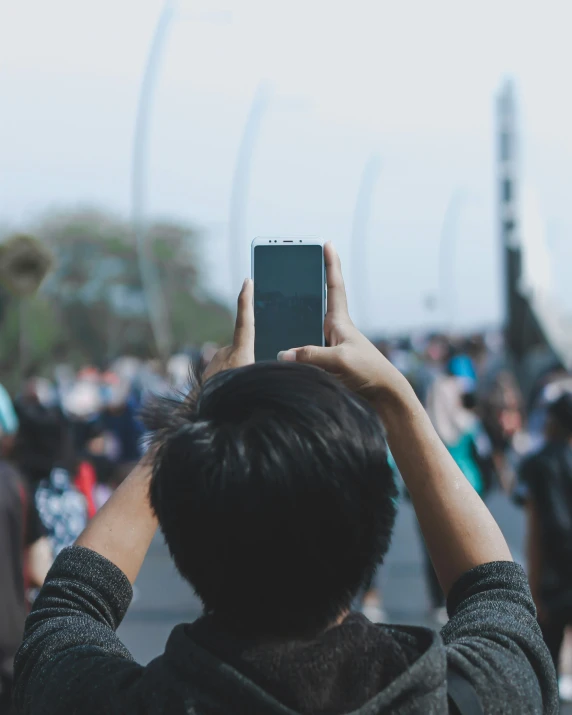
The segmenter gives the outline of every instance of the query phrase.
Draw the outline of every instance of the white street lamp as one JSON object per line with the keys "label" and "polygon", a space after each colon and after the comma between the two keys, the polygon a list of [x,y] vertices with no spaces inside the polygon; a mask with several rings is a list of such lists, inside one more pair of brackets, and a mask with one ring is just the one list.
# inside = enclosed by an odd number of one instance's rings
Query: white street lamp
{"label": "white street lamp", "polygon": [[229,255],[233,294],[237,291],[243,278],[242,274],[243,260],[243,238],[251,168],[253,155],[262,120],[270,103],[272,91],[270,84],[263,80],[256,89],[244,127],[235,165],[231,194],[229,213]]}
{"label": "white street lamp", "polygon": [[232,21],[232,13],[224,7],[207,5],[199,0],[166,0],[159,17],[151,43],[140,89],[133,146],[131,199],[132,207],[132,218],[137,250],[137,256],[145,300],[157,352],[164,361],[169,357],[172,347],[172,338],[168,313],[153,257],[152,247],[148,240],[145,214],[147,197],[149,126],[154,96],[160,65],[165,49],[169,31],[175,16],[193,9],[202,17],[201,10],[209,13],[204,17],[219,23]]}

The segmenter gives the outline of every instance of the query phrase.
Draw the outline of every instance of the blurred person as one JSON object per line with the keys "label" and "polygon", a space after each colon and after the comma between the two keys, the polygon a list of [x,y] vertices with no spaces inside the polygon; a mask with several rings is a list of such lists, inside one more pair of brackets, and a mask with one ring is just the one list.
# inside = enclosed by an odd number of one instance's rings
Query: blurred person
{"label": "blurred person", "polygon": [[490,356],[486,341],[485,335],[481,334],[474,334],[466,339],[463,349],[464,354],[470,359],[473,368],[475,379],[476,380],[485,372]]}
{"label": "blurred person", "polygon": [[26,591],[31,587],[41,587],[52,562],[49,544],[35,508],[23,480],[15,468],[9,462],[14,443],[14,438],[18,425],[17,418],[8,394],[3,389],[0,410],[0,541],[0,715],[13,713],[11,703],[13,672],[13,659],[22,638],[27,610]]}
{"label": "blurred person", "polygon": [[86,500],[88,512],[88,518],[93,518],[96,512],[105,502],[110,495],[103,496],[110,486],[113,469],[113,464],[106,453],[106,445],[104,425],[100,419],[97,419],[81,426],[81,441],[75,445],[78,452],[78,464],[74,474],[74,486],[82,493]]}
{"label": "blurred person", "polygon": [[175,354],[169,360],[167,366],[167,372],[169,383],[175,390],[180,392],[186,388],[188,381],[192,363],[190,357],[185,354]]}
{"label": "blurred person", "polygon": [[131,356],[124,356],[115,360],[110,366],[108,372],[118,376],[120,380],[127,380],[130,384],[134,382],[141,371],[142,361],[138,358]]}
{"label": "blurred person", "polygon": [[20,425],[14,449],[14,461],[27,481],[42,523],[46,529],[54,555],[73,543],[85,527],[87,520],[87,507],[85,497],[72,485],[77,464],[71,425],[58,405],[44,404],[37,389],[37,380],[31,380],[26,384],[23,395],[15,402]]}
{"label": "blurred person", "polygon": [[414,382],[414,376],[418,367],[416,356],[414,352],[409,338],[400,338],[391,346],[389,355],[384,354],[398,370],[412,383]]}
{"label": "blurred person", "polygon": [[479,495],[485,494],[491,474],[485,474],[483,466],[491,454],[491,446],[476,410],[476,381],[473,364],[468,357],[461,355],[453,355],[449,360],[446,373],[438,376],[430,389],[427,400],[427,411],[439,436],[453,457],[468,481]]}
{"label": "blurred person", "polygon": [[572,624],[572,393],[565,393],[549,406],[545,427],[545,445],[521,465],[521,480],[526,490],[527,528],[527,551],[529,580],[544,638],[557,669],[566,627]]}
{"label": "blurred person", "polygon": [[431,388],[434,382],[439,376],[443,374],[445,361],[448,353],[448,346],[445,338],[440,335],[431,335],[428,340],[424,351],[422,360],[415,378],[415,388],[417,396],[423,405],[427,406],[427,399]]}
{"label": "blurred person", "polygon": [[532,390],[528,403],[527,427],[531,437],[532,448],[539,450],[544,445],[545,437],[545,425],[549,406],[558,399],[561,395],[572,391],[572,376],[561,368],[546,371],[540,375]]}
{"label": "blurred person", "polygon": [[101,413],[103,402],[99,373],[85,369],[79,373],[78,378],[74,385],[69,388],[63,399],[63,407],[70,422],[73,438],[73,449],[77,457],[76,464],[72,474],[74,486],[84,497],[86,501],[88,518],[92,518],[97,510],[97,502],[96,489],[99,481],[97,467],[104,468],[106,459],[104,429],[101,418]]}
{"label": "blurred person", "polygon": [[21,394],[17,396],[14,403],[19,422],[19,428],[14,447],[14,459],[18,467],[29,481],[32,488],[45,477],[46,471],[52,463],[54,447],[54,438],[60,439],[60,432],[59,425],[65,420],[60,406],[52,399],[53,395],[43,387],[44,381],[37,378],[30,378],[24,384]]}
{"label": "blurred person", "polygon": [[135,464],[143,454],[141,443],[145,430],[139,418],[140,405],[135,399],[130,390],[130,384],[125,380],[112,385],[110,395],[106,406],[102,413],[102,423],[107,434],[111,436],[113,443],[109,456],[116,465]]}
{"label": "blurred person", "polygon": [[[15,700],[20,715],[66,713],[99,714],[272,713],[455,713],[454,702],[467,701],[473,712],[558,713],[558,697],[554,668],[538,626],[526,576],[512,558],[496,522],[442,444],[409,384],[353,326],[348,314],[339,260],[330,243],[325,248],[329,291],[325,331],[330,347],[304,347],[282,353],[279,363],[254,363],[253,285],[247,280],[241,293],[233,345],[218,352],[205,377],[185,402],[162,402],[148,413],[155,432],[152,450],[93,519],[74,547],[60,554],[27,622],[24,643],[16,658]],[[395,461],[407,485],[448,603],[451,619],[440,634],[425,628],[376,625],[349,610],[352,600],[387,552],[395,516],[395,492],[381,420]],[[135,663],[115,633],[130,603],[131,590],[159,523],[177,568],[203,601],[204,617],[173,629],[164,654],[145,667]]]}
{"label": "blurred person", "polygon": [[508,370],[500,370],[492,381],[482,392],[479,399],[479,405],[482,416],[483,423],[492,445],[494,463],[501,485],[506,493],[510,493],[515,485],[516,471],[516,464],[519,460],[519,456],[528,448],[528,442],[525,438],[524,421],[522,398],[515,376]]}

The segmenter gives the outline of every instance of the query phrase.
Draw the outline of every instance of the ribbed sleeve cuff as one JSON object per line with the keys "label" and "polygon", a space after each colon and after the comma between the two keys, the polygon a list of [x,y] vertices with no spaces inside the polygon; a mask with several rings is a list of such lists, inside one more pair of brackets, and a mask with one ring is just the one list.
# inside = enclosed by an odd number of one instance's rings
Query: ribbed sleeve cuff
{"label": "ribbed sleeve cuff", "polygon": [[473,595],[494,590],[511,590],[531,596],[528,582],[525,572],[519,564],[508,561],[497,561],[480,565],[464,573],[453,586],[447,598],[447,609],[449,616],[453,615],[460,603]]}

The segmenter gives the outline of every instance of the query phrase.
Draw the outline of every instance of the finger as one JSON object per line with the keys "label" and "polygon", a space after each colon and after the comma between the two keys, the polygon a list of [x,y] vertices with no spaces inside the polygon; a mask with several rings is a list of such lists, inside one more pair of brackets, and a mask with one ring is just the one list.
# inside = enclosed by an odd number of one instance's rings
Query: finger
{"label": "finger", "polygon": [[296,362],[306,364],[310,364],[325,370],[332,370],[336,362],[335,349],[315,346],[306,346],[278,353],[278,360],[284,362]]}
{"label": "finger", "polygon": [[246,347],[254,343],[254,317],[253,294],[253,281],[247,278],[244,283],[238,298],[237,314],[233,342],[234,348]]}
{"label": "finger", "polygon": [[346,293],[339,255],[331,242],[327,242],[324,246],[324,255],[328,293],[327,296],[327,312],[331,313],[337,317],[348,315],[348,310]]}

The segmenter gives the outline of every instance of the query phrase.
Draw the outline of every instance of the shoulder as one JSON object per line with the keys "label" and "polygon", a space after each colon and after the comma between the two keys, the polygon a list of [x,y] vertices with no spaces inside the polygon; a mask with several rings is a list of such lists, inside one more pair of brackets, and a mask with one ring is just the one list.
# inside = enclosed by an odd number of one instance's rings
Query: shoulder
{"label": "shoulder", "polygon": [[557,713],[558,694],[553,664],[539,628],[527,578],[522,568],[513,562],[492,562],[475,568],[463,575],[453,587],[448,597],[448,609],[452,619],[440,632],[446,645],[449,665],[472,682],[483,701],[490,704],[511,702],[517,705],[522,713]]}

